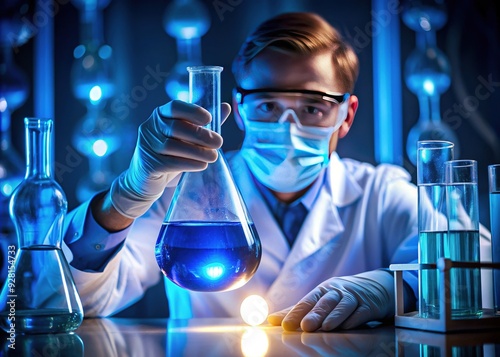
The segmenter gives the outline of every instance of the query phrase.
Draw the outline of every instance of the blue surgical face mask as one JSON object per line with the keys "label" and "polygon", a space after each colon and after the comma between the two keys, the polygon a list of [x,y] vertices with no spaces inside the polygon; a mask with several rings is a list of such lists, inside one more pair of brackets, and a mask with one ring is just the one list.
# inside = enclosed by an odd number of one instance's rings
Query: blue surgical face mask
{"label": "blue surgical face mask", "polygon": [[[340,125],[328,128],[304,126],[300,125],[293,109],[287,109],[279,121],[274,123],[249,121],[242,115],[245,126],[245,138],[241,152],[250,170],[257,179],[268,188],[278,192],[296,192],[308,186],[317,178],[321,171],[329,163],[329,144],[331,136]],[[294,118],[295,123],[283,122],[289,114]]]}

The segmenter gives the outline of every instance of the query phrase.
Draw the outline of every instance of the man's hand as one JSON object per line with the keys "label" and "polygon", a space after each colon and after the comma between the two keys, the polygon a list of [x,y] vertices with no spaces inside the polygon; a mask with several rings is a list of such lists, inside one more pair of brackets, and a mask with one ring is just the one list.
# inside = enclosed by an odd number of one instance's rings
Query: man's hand
{"label": "man's hand", "polygon": [[294,306],[290,308],[269,315],[268,320],[272,325],[281,325],[285,330],[292,331],[296,330],[300,327],[303,331],[310,332],[318,330],[328,331],[336,328],[351,329],[371,321],[381,321],[394,315],[395,308],[394,287],[394,280],[391,273],[383,270],[375,270],[352,276],[338,277],[332,278],[319,285]]}
{"label": "man's hand", "polygon": [[[115,210],[123,216],[132,219],[140,216],[147,211],[154,201],[161,196],[168,182],[182,172],[189,171],[200,171],[205,169],[209,163],[214,162],[217,158],[217,150],[222,144],[222,137],[217,133],[203,127],[211,121],[210,113],[200,106],[180,101],[174,100],[156,109],[148,120],[139,126],[138,140],[129,168],[125,171],[113,182],[110,192],[111,203]],[[221,110],[223,121],[228,116],[231,110],[229,104],[223,102]]]}

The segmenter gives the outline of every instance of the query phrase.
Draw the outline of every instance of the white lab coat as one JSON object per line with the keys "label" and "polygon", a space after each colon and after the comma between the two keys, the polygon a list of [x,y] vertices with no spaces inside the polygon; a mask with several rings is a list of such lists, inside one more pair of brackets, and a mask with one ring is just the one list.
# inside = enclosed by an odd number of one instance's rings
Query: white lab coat
{"label": "white lab coat", "polygon": [[[272,312],[292,305],[323,281],[334,276],[350,275],[379,268],[386,268],[392,263],[416,262],[418,225],[417,214],[417,189],[410,181],[410,175],[401,168],[391,165],[374,166],[347,159],[342,160],[333,152],[326,174],[325,180],[296,240],[291,251],[282,232],[251,178],[246,165],[239,154],[227,155],[234,177],[261,239],[263,251],[261,263],[254,277],[243,287],[229,292],[209,293],[192,292],[178,288],[173,283],[167,284],[167,294],[172,317],[239,316],[240,303],[247,295],[258,294],[266,298]],[[173,193],[173,188],[167,188],[164,194],[144,216],[134,222],[123,247],[111,260],[102,273],[71,270],[79,290],[86,316],[103,316],[113,314],[140,298],[147,288],[157,283],[160,276],[154,253],[154,248],[159,230]],[[69,218],[67,234],[75,235],[82,234],[84,214],[75,212]],[[177,308],[187,301],[191,304],[192,312]],[[83,211],[88,210],[88,204],[76,209]],[[66,250],[70,262],[72,254]]]}

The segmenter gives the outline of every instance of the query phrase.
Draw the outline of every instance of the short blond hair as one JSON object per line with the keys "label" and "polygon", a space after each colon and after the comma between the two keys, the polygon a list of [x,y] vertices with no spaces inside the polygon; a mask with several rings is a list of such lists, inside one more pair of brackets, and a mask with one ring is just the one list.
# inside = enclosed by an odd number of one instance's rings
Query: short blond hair
{"label": "short blond hair", "polygon": [[319,15],[307,12],[293,12],[278,15],[264,22],[251,34],[247,38],[233,62],[232,71],[236,81],[240,83],[248,68],[249,63],[261,52],[266,48],[279,49],[295,54],[305,55],[314,54],[326,51],[331,51],[333,67],[344,91],[352,93],[359,73],[359,60],[351,46],[345,42],[338,31]]}

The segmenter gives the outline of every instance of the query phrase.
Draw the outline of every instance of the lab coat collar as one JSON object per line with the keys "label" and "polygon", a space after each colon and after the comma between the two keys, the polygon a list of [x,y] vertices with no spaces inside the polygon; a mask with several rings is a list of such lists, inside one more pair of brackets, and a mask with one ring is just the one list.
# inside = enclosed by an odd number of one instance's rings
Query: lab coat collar
{"label": "lab coat collar", "polygon": [[331,241],[338,238],[345,228],[337,209],[347,206],[351,204],[361,197],[362,193],[362,189],[351,174],[347,170],[344,164],[340,159],[337,153],[333,152],[331,156],[324,185],[322,186],[313,206],[305,220],[301,230],[298,235],[289,257],[286,262],[290,267],[311,255],[315,253]]}
{"label": "lab coat collar", "polygon": [[327,173],[327,182],[328,188],[331,192],[331,196],[333,204],[338,207],[344,207],[354,202],[362,195],[363,191],[353,176],[348,172],[344,163],[340,159],[337,153],[333,152],[330,157],[330,162]]}

